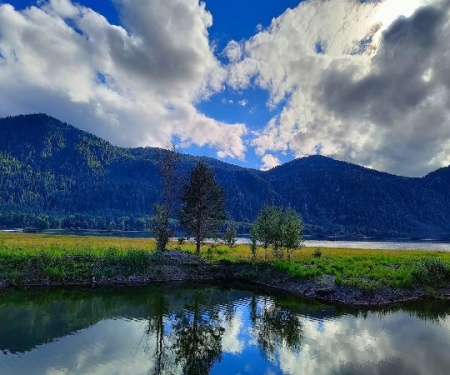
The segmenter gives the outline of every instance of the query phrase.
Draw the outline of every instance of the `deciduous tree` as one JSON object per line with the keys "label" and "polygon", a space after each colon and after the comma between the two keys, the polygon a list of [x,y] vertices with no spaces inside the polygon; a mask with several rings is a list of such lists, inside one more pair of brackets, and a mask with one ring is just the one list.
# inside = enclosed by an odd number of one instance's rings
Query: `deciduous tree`
{"label": "deciduous tree", "polygon": [[232,248],[236,246],[237,236],[237,232],[235,224],[232,222],[231,222],[227,225],[226,232],[224,238],[229,248]]}
{"label": "deciduous tree", "polygon": [[173,233],[173,229],[170,224],[170,220],[176,199],[178,182],[177,180],[176,169],[178,163],[179,157],[175,144],[171,143],[166,150],[161,150],[157,155],[156,161],[162,180],[163,185],[162,196],[162,202],[154,205],[154,214],[152,218],[152,230],[157,242],[157,251],[164,251]]}
{"label": "deciduous tree", "polygon": [[256,253],[256,241],[260,242],[265,250],[265,258],[267,261],[267,251],[271,245],[275,258],[282,258],[284,249],[286,250],[288,258],[290,261],[292,251],[301,247],[302,240],[303,222],[297,213],[292,208],[284,208],[270,205],[263,208],[252,226],[251,235],[253,246],[252,252],[255,257]]}

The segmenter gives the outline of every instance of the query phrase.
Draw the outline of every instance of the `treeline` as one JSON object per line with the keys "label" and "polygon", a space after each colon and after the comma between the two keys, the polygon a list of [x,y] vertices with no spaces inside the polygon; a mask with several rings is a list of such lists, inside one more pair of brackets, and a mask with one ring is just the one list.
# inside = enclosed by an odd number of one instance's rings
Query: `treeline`
{"label": "treeline", "polygon": [[[64,216],[59,216],[57,213],[53,214],[37,214],[18,212],[7,212],[5,213],[0,213],[0,229],[24,228],[44,230],[47,229],[58,229],[75,230],[86,229],[90,230],[125,231],[152,231],[153,226],[152,221],[153,216],[149,215],[140,217],[134,216],[116,216],[102,215],[96,216],[83,214],[79,214]],[[251,223],[228,221],[220,227],[220,233],[226,233],[228,225],[233,225],[237,234],[249,234],[251,227]],[[177,219],[171,219],[170,224],[174,231],[175,235],[186,235],[185,231]]]}
{"label": "treeline", "polygon": [[60,216],[56,214],[35,214],[7,212],[5,213],[0,213],[0,228],[24,228],[47,229],[88,229],[111,230],[134,231],[142,231],[149,230],[151,226],[151,216],[139,217],[131,216],[97,216],[80,214],[65,216]]}

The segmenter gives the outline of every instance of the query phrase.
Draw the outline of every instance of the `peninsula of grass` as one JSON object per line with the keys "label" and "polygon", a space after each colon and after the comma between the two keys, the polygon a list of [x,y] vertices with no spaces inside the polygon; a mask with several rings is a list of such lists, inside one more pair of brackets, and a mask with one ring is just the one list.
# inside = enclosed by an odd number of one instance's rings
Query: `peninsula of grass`
{"label": "peninsula of grass", "polygon": [[253,260],[249,245],[239,245],[230,249],[224,244],[203,246],[200,259],[194,256],[195,245],[186,241],[181,245],[177,242],[170,243],[168,256],[155,252],[155,241],[150,239],[117,238],[11,233],[0,233],[0,285],[4,286],[108,284],[139,284],[157,281],[186,280],[212,280],[231,281],[236,279],[256,282],[314,297],[322,297],[326,300],[346,302],[342,294],[358,291],[360,297],[395,291],[389,302],[418,298],[427,295],[446,294],[450,287],[450,253],[412,250],[380,250],[325,248],[302,248],[294,252],[291,261],[275,259],[269,253],[266,260],[263,248],[258,249],[257,258]]}

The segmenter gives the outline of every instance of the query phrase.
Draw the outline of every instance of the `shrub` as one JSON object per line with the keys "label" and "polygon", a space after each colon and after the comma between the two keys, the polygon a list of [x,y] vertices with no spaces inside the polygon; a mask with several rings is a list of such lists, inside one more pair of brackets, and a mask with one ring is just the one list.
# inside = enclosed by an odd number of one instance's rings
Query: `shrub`
{"label": "shrub", "polygon": [[237,238],[237,231],[235,226],[234,223],[230,223],[227,225],[226,232],[224,238],[225,241],[230,249],[235,247],[236,246]]}
{"label": "shrub", "polygon": [[449,278],[450,274],[449,269],[445,262],[442,259],[435,256],[427,256],[420,260],[413,266],[412,273],[413,281],[418,284],[429,285],[435,285],[443,282]]}
{"label": "shrub", "polygon": [[320,258],[322,256],[322,252],[321,252],[320,248],[316,248],[313,254],[313,257],[316,258]]}
{"label": "shrub", "polygon": [[25,278],[22,272],[17,270],[13,270],[8,273],[7,278],[9,278],[11,285],[16,286],[22,285],[25,279]]}

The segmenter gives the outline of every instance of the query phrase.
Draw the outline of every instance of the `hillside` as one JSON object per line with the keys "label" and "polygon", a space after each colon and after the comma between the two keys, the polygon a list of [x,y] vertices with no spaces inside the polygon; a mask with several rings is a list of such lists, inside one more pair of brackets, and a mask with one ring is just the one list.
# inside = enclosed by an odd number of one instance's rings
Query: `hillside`
{"label": "hillside", "polygon": [[[150,148],[129,149],[116,147],[101,139],[43,114],[0,118],[0,227],[46,227],[120,229],[143,229],[147,227],[153,204],[159,199],[161,184],[155,161],[158,149]],[[313,156],[290,162],[266,172],[248,169],[208,158],[203,159],[214,168],[219,182],[226,190],[226,200],[229,219],[241,222],[251,222],[265,203],[292,205],[306,221],[308,232],[315,235],[359,235],[401,237],[450,237],[450,167],[438,170],[421,179],[400,177],[320,156]],[[178,174],[182,182],[199,158],[181,154]]]}
{"label": "hillside", "polygon": [[449,218],[450,212],[450,193],[444,180],[431,179],[427,175],[424,179],[400,177],[320,156],[313,156],[303,159],[298,159],[267,172],[265,179],[272,184],[278,186],[277,191],[300,213],[308,224],[316,226],[315,234],[320,234],[323,229],[325,233],[345,234],[349,233],[373,236],[404,237],[446,237],[450,232]]}

